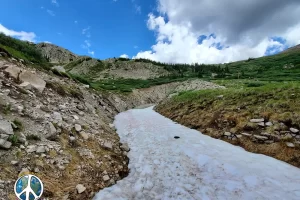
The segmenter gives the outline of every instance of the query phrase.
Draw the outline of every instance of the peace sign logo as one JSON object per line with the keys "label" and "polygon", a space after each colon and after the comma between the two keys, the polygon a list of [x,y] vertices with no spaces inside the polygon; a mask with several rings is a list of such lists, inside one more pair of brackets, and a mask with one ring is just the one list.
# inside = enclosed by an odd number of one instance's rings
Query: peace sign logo
{"label": "peace sign logo", "polygon": [[19,200],[38,200],[42,196],[43,190],[43,184],[41,180],[37,177],[33,175],[26,175],[21,177],[16,181],[14,189],[15,193]]}

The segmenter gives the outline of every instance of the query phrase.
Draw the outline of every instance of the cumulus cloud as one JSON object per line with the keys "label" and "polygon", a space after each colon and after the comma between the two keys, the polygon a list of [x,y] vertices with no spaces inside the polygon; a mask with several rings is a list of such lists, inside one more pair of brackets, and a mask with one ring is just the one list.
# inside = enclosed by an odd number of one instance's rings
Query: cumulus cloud
{"label": "cumulus cloud", "polygon": [[[213,0],[187,0],[183,1],[179,0],[159,0],[158,11],[159,15],[149,14],[147,27],[156,33],[156,42],[150,50],[139,52],[136,57],[140,57],[152,59],[165,62],[206,63],[220,63],[255,57],[263,56],[266,52],[271,54],[287,47],[300,43],[300,25],[299,20],[300,14],[300,2],[297,0],[289,0],[285,1],[277,0],[267,0],[263,1],[257,0],[250,1],[246,0],[225,0],[221,1]],[[274,39],[275,36],[284,38],[284,43]]]}
{"label": "cumulus cloud", "polygon": [[51,10],[47,9],[47,13],[52,16],[54,17],[55,16],[55,12]]}
{"label": "cumulus cloud", "polygon": [[17,38],[21,40],[29,41],[31,42],[35,42],[36,34],[32,32],[18,31],[20,32],[12,30],[5,27],[1,24],[0,25],[0,32],[5,34],[6,35]]}
{"label": "cumulus cloud", "polygon": [[93,57],[95,54],[95,52],[93,51],[88,50],[88,54],[92,55]]}
{"label": "cumulus cloud", "polygon": [[91,27],[89,25],[89,27],[82,29],[82,32],[81,30],[82,35],[84,35],[87,39],[84,40],[84,44],[81,47],[85,49],[87,49],[88,53],[89,54],[93,56],[95,55],[95,51],[94,51],[90,49],[92,45],[90,39],[91,35],[90,31]]}
{"label": "cumulus cloud", "polygon": [[126,54],[123,54],[119,57],[122,58],[128,58],[130,57]]}
{"label": "cumulus cloud", "polygon": [[51,0],[51,3],[56,6],[59,7],[59,2],[58,4],[57,0]]}

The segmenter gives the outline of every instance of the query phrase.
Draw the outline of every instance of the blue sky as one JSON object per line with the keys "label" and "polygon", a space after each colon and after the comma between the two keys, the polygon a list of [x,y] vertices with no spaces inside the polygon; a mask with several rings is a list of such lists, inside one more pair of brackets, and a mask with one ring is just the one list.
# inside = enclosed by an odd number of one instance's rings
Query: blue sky
{"label": "blue sky", "polygon": [[131,58],[146,58],[162,62],[175,63],[223,63],[275,54],[287,48],[300,43],[300,0],[294,0],[285,1],[279,0],[251,0],[251,4],[246,0],[228,0],[224,1],[216,0],[90,0],[2,0],[0,10],[0,32],[25,40],[32,40],[36,42],[50,42],[66,48],[79,55],[89,55],[96,58],[105,59],[115,57],[119,57],[124,54]]}
{"label": "blue sky", "polygon": [[102,59],[119,56],[126,53],[131,57],[144,49],[149,49],[155,41],[154,33],[149,31],[147,28],[148,13],[155,11],[156,5],[156,0],[150,0],[77,0],[72,1],[66,0],[10,0],[1,2],[0,15],[0,23],[7,28],[18,31],[34,32],[37,36],[36,41],[47,41],[64,47],[80,55],[86,55],[90,52],[94,52],[94,57]]}

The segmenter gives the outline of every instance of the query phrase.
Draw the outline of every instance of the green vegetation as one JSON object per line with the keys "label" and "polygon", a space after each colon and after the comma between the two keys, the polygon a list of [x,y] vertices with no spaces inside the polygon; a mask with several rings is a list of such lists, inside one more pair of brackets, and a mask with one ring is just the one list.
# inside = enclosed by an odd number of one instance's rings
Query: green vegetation
{"label": "green vegetation", "polygon": [[6,115],[10,114],[11,110],[11,103],[10,105],[9,103],[5,105],[3,109],[3,113]]}
{"label": "green vegetation", "polygon": [[17,127],[13,127],[15,131],[19,131],[23,130],[23,125],[21,121],[17,119],[16,118],[13,122],[13,124]]}
{"label": "green vegetation", "polygon": [[39,136],[32,134],[29,135],[25,137],[27,138],[25,139],[29,140],[40,141],[41,140]]}
{"label": "green vegetation", "polygon": [[154,79],[140,80],[142,79],[121,79],[113,80],[111,79],[94,82],[90,84],[92,88],[99,90],[114,90],[122,92],[130,92],[134,89],[147,88],[152,87],[150,86],[160,85],[177,81],[184,81],[190,78],[188,77],[179,77],[169,76],[171,77],[165,76],[167,77],[161,77]]}
{"label": "green vegetation", "polygon": [[53,82],[49,81],[47,82],[46,83],[46,87],[50,88],[57,92],[59,95],[66,96],[71,96],[75,98],[82,99],[83,99],[83,95],[79,88],[75,87],[71,85],[67,85],[58,83],[59,82]]}
{"label": "green vegetation", "polygon": [[16,146],[18,143],[18,136],[14,134],[14,135],[9,136],[8,141],[12,143],[13,146]]}
{"label": "green vegetation", "polygon": [[[179,123],[191,128],[196,129],[212,137],[224,140],[231,143],[242,147],[248,151],[267,155],[286,162],[298,167],[300,167],[300,145],[296,145],[296,147],[292,149],[286,146],[285,142],[289,141],[294,143],[295,138],[285,137],[283,131],[288,131],[290,127],[300,129],[300,103],[298,100],[300,96],[300,82],[296,81],[277,82],[273,81],[230,80],[217,80],[216,82],[220,84],[225,85],[227,89],[192,91],[183,92],[169,100],[167,100],[156,107],[156,110],[165,116]],[[271,144],[261,143],[256,141],[251,137],[243,137],[236,140],[230,140],[223,136],[225,132],[236,134],[246,133],[256,135],[260,135],[263,133],[267,133],[271,135]],[[270,127],[266,126],[262,127],[255,123],[251,123],[249,119],[259,119],[261,118],[274,124]]]}
{"label": "green vegetation", "polygon": [[48,60],[44,57],[42,56],[41,52],[36,49],[35,44],[24,41],[19,40],[5,35],[1,33],[0,34],[0,48],[2,48],[6,50],[9,54],[16,58],[21,59],[28,63],[32,62],[38,64],[45,65],[43,66],[48,66]]}

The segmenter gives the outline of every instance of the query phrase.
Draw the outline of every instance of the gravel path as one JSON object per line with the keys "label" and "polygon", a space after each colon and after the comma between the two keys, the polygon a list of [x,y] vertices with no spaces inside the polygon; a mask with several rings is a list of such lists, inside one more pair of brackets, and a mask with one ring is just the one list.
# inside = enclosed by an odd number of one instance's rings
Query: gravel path
{"label": "gravel path", "polygon": [[[240,148],[219,140],[213,139],[198,132],[177,124],[153,111],[151,107],[144,109],[137,109],[128,111],[120,114],[116,117],[115,124],[122,142],[127,142],[132,150],[129,153],[130,162],[129,166],[131,171],[128,177],[120,181],[115,185],[109,188],[103,190],[97,194],[94,200],[111,199],[117,200],[134,199],[138,200],[169,199],[187,200],[192,199],[200,200],[213,199],[226,199],[230,200],[237,199],[265,199],[295,200],[300,199],[300,169],[294,167],[278,160],[262,155],[255,154],[247,152]],[[175,139],[174,136],[179,136],[179,139]]]}

